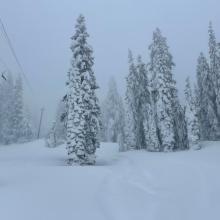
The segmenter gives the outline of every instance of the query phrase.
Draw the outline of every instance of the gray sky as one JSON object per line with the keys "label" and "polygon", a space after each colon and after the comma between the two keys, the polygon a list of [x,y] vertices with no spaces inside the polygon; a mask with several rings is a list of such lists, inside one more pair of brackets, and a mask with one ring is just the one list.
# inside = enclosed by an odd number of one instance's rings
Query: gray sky
{"label": "gray sky", "polygon": [[[101,88],[99,94],[105,94],[108,80],[112,74],[116,78],[119,89],[123,94],[125,86],[125,77],[128,71],[127,60],[128,47],[133,51],[135,55],[141,54],[146,62],[148,61],[148,46],[151,42],[153,30],[158,26],[162,31],[163,35],[167,37],[169,46],[174,57],[174,61],[176,65],[174,73],[177,80],[180,93],[183,89],[183,84],[187,75],[195,77],[196,60],[201,50],[207,53],[207,46],[208,36],[207,31],[209,20],[213,22],[217,38],[220,42],[220,31],[219,27],[220,17],[220,0],[214,0],[107,0],[65,0],[61,1],[51,0],[0,0],[0,15],[6,27],[15,49],[35,93],[29,95],[34,101],[37,110],[41,106],[46,107],[45,122],[53,118],[57,103],[59,99],[65,93],[65,82],[71,56],[70,49],[70,38],[74,32],[75,20],[80,13],[84,14],[86,18],[88,31],[91,37],[90,42],[94,49],[95,61],[95,71],[98,82]],[[6,43],[1,34],[0,39],[0,56],[14,73],[18,73],[18,69],[6,45]]]}

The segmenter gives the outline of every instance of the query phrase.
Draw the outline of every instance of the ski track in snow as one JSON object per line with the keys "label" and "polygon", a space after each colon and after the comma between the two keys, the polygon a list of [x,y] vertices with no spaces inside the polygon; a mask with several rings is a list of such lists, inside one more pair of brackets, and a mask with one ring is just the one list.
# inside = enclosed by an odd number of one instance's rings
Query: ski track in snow
{"label": "ski track in snow", "polygon": [[[123,161],[123,164],[119,165],[117,170],[114,166],[109,169],[109,173],[102,182],[97,195],[98,202],[100,206],[100,210],[104,212],[105,218],[110,220],[119,219],[140,219],[144,216],[148,219],[152,219],[153,214],[155,210],[153,199],[155,194],[155,190],[150,185],[149,176],[145,175],[137,175],[135,163],[129,158],[123,157],[118,158]],[[132,210],[134,207],[139,212],[132,213],[128,216],[127,214],[128,210]],[[145,202],[147,198],[151,198],[149,202]],[[117,163],[121,163],[118,160]],[[137,200],[134,198],[138,198]]]}
{"label": "ski track in snow", "polygon": [[0,220],[55,220],[70,219],[85,220],[89,219],[102,220],[187,220],[209,220],[220,220],[220,177],[219,173],[220,161],[220,142],[205,142],[205,148],[200,151],[192,151],[169,153],[153,153],[142,151],[133,151],[119,154],[117,144],[103,144],[97,152],[97,166],[81,167],[71,167],[65,165],[66,154],[64,146],[53,149],[45,148],[42,140],[27,144],[7,146],[0,146]]}

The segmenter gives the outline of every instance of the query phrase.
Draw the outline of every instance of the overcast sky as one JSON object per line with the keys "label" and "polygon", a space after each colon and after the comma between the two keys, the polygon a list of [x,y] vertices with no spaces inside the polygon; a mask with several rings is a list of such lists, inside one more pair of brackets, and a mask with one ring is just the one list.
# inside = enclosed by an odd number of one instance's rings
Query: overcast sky
{"label": "overcast sky", "polygon": [[[80,13],[84,14],[86,18],[88,31],[90,35],[90,44],[94,47],[95,63],[95,71],[100,88],[100,97],[106,92],[108,79],[112,76],[116,78],[120,93],[123,93],[125,86],[125,77],[128,71],[127,60],[128,47],[133,51],[135,55],[141,54],[146,62],[148,61],[148,45],[151,43],[153,30],[158,26],[162,31],[163,35],[167,37],[168,43],[176,64],[174,72],[177,80],[180,93],[183,89],[183,84],[187,75],[195,77],[196,60],[201,50],[207,53],[207,45],[208,37],[207,30],[210,19],[213,23],[217,38],[220,42],[220,0],[214,0],[107,0],[65,0],[61,1],[51,0],[0,0],[0,15],[5,25],[20,61],[34,90],[33,94],[28,94],[34,100],[36,109],[45,106],[45,122],[53,118],[58,100],[62,97],[65,91],[65,86],[66,74],[69,67],[71,55],[70,50],[70,38],[74,32],[75,20]],[[8,66],[14,74],[18,74],[18,69],[7,47],[6,43],[1,34],[0,39],[0,57]]]}

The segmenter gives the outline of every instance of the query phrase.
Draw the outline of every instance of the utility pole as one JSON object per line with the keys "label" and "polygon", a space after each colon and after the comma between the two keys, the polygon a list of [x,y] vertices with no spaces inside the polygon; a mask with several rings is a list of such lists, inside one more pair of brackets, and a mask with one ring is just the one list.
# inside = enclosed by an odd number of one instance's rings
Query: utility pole
{"label": "utility pole", "polygon": [[40,133],[42,121],[44,110],[44,108],[41,108],[41,112],[39,125],[37,138],[38,140],[40,136]]}

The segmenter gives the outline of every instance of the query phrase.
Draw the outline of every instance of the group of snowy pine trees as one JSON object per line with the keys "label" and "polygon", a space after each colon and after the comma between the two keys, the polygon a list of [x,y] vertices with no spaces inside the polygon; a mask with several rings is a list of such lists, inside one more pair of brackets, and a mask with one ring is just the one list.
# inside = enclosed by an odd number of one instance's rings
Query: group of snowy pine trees
{"label": "group of snowy pine trees", "polygon": [[190,83],[188,78],[186,82],[186,87],[185,91],[187,103],[186,108],[186,112],[187,120],[189,121],[188,125],[188,129],[190,133],[189,139],[193,142],[197,142],[199,140],[220,140],[220,43],[217,42],[213,28],[210,22],[208,33],[209,33],[209,56],[207,59],[203,53],[200,54],[197,63],[197,81],[196,85],[194,89],[191,88]]}
{"label": "group of snowy pine trees", "polygon": [[151,151],[171,151],[188,149],[189,147],[186,121],[184,108],[182,108],[179,102],[177,93],[176,82],[173,76],[173,70],[174,64],[165,37],[163,37],[160,30],[157,28],[153,34],[153,43],[149,46],[150,56],[150,60],[146,65],[138,55],[137,62],[135,62],[131,52],[129,50],[129,73],[127,77],[126,104],[125,143],[127,149],[145,149]]}
{"label": "group of snowy pine trees", "polygon": [[154,31],[152,43],[149,47],[150,58],[148,64],[144,63],[140,55],[135,61],[131,51],[129,51],[129,71],[126,81],[126,88],[125,107],[122,99],[119,94],[114,79],[110,80],[108,92],[100,108],[98,99],[96,95],[97,85],[93,69],[94,61],[92,48],[88,43],[88,35],[85,23],[85,18],[80,14],[75,27],[75,33],[71,39],[72,41],[71,48],[72,54],[71,66],[68,73],[67,88],[67,94],[65,95],[62,110],[58,111],[56,121],[53,125],[52,131],[67,141],[67,149],[69,157],[68,162],[70,164],[74,163],[82,165],[95,163],[95,153],[100,144],[100,140],[119,143],[121,152],[131,149],[144,149],[157,152],[170,151],[185,150],[191,147],[198,147],[200,140],[220,140],[220,44],[216,42],[215,35],[211,25],[209,28],[209,53],[210,57],[208,61],[202,53],[198,59],[197,74],[197,84],[193,90],[188,77],[186,81],[185,96],[185,105],[182,106],[178,98],[178,93],[173,73],[174,62],[168,46],[166,39],[158,28]]}
{"label": "group of snowy pine trees", "polygon": [[210,23],[209,30],[209,60],[201,53],[198,60],[197,71],[197,84],[192,89],[189,77],[186,79],[185,96],[185,103],[182,107],[178,99],[176,83],[173,77],[173,71],[174,63],[165,39],[158,28],[153,34],[153,43],[149,46],[150,56],[150,60],[146,65],[142,60],[140,55],[135,62],[131,51],[129,51],[129,73],[126,80],[127,84],[126,88],[125,109],[116,88],[116,84],[111,81],[108,93],[102,107],[102,130],[101,137],[103,141],[115,142],[119,142],[122,151],[130,149],[146,149],[150,151],[168,151],[183,150],[191,148],[199,149],[201,140],[220,140],[220,43],[217,43],[213,29]]}
{"label": "group of snowy pine trees", "polygon": [[1,97],[0,98],[0,144],[8,144],[22,142],[30,141],[33,137],[33,133],[31,125],[29,116],[25,110],[23,96],[23,89],[22,80],[19,76],[14,82],[12,75],[8,72],[7,79],[0,80],[0,93]]}
{"label": "group of snowy pine trees", "polygon": [[185,96],[185,105],[181,106],[178,99],[176,83],[173,77],[172,71],[174,64],[165,39],[158,28],[153,34],[153,41],[149,48],[150,52],[150,61],[146,65],[142,62],[141,57],[137,57],[137,62],[135,63],[131,52],[129,52],[129,73],[127,77],[125,139],[125,146],[129,149],[146,149],[152,151],[167,151],[184,150],[193,147],[198,148],[201,140],[220,140],[220,43],[217,43],[214,31],[210,22],[209,31],[209,60],[201,53],[198,59],[197,70],[197,82],[194,89],[192,89],[189,78],[186,79]]}

